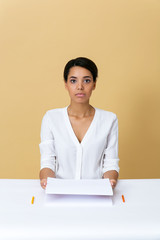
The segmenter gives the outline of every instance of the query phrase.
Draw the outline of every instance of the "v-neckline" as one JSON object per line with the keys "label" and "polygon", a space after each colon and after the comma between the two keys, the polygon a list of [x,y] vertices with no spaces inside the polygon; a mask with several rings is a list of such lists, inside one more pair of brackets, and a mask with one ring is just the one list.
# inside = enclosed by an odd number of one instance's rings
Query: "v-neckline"
{"label": "v-neckline", "polygon": [[64,108],[65,118],[66,121],[65,122],[67,126],[69,132],[71,136],[75,143],[79,145],[83,145],[84,143],[87,139],[95,123],[97,116],[97,109],[95,108],[94,107],[95,111],[95,112],[92,120],[84,136],[83,137],[81,143],[78,139],[74,131],[70,121],[67,109],[68,109],[68,106]]}

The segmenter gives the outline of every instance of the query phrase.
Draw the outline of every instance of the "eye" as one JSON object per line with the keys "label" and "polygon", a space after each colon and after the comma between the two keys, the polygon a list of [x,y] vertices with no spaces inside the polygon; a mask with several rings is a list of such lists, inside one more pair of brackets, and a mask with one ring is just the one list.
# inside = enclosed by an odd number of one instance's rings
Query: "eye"
{"label": "eye", "polygon": [[85,79],[84,82],[86,83],[90,83],[92,81],[89,79]]}
{"label": "eye", "polygon": [[75,82],[76,84],[76,80],[75,79],[71,79],[70,82],[74,84]]}

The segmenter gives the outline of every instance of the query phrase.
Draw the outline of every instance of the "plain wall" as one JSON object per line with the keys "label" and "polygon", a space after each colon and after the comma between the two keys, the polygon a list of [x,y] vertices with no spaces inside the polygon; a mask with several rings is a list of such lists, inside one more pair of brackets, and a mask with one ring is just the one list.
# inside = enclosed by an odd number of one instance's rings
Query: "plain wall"
{"label": "plain wall", "polygon": [[40,158],[39,148],[41,120],[47,110],[67,106],[69,102],[68,92],[64,89],[63,70],[66,62],[75,57],[83,56],[93,59],[99,68],[99,75],[96,88],[91,99],[91,105],[116,113],[119,120],[119,146],[120,168],[120,178],[160,178],[160,71],[159,67],[160,59],[160,0],[80,0],[23,0],[0,0],[0,131],[0,178],[39,178]]}

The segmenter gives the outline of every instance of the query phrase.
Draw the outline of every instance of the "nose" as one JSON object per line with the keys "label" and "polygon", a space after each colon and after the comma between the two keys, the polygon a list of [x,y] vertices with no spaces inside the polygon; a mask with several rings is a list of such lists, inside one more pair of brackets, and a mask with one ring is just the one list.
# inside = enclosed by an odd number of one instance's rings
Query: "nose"
{"label": "nose", "polygon": [[83,83],[82,82],[78,82],[77,89],[79,90],[83,90],[84,86],[83,88]]}

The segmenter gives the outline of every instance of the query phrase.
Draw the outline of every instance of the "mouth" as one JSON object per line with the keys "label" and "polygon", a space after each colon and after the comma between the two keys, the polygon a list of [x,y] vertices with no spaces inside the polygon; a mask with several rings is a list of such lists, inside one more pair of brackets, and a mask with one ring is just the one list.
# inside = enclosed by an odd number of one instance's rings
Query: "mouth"
{"label": "mouth", "polygon": [[79,97],[84,97],[86,95],[83,93],[77,93],[76,96]]}

